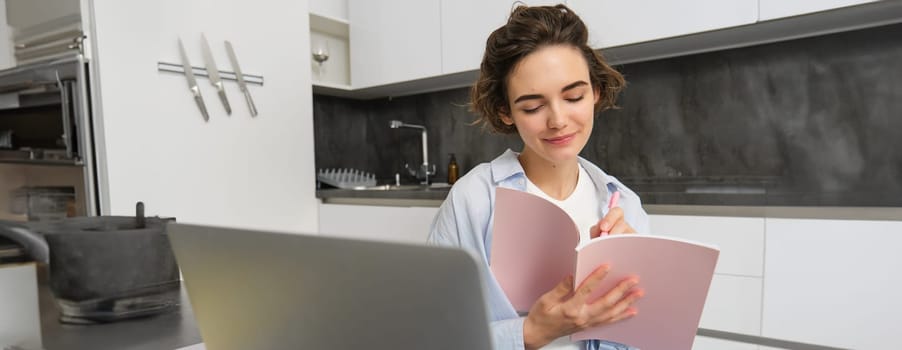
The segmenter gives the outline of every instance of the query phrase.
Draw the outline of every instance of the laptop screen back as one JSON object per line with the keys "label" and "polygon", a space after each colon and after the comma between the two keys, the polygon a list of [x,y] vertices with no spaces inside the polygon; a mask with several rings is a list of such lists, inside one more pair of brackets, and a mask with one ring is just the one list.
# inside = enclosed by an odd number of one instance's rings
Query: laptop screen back
{"label": "laptop screen back", "polygon": [[476,262],[463,251],[445,248],[342,239],[319,236],[286,234],[179,224],[171,223],[168,227],[171,242],[181,269],[195,316],[207,349],[214,350],[249,349],[491,349],[488,324]]}

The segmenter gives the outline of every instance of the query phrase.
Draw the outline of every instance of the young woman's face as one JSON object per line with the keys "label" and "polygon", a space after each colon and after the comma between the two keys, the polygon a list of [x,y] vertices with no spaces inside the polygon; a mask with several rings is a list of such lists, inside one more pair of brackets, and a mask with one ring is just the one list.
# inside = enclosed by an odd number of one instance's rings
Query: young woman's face
{"label": "young woman's face", "polygon": [[510,114],[501,116],[503,122],[509,125],[515,125],[525,145],[524,154],[531,160],[536,156],[553,164],[574,161],[587,142],[593,126],[594,106],[599,97],[598,92],[592,89],[587,62],[576,47],[562,45],[556,45],[542,48],[524,57],[514,68],[508,77],[507,86]]}

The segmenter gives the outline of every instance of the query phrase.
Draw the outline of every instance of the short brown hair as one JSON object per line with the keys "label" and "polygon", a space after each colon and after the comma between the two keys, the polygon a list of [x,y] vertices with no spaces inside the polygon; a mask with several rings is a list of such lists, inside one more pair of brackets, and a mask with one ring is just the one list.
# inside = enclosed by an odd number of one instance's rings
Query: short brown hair
{"label": "short brown hair", "polygon": [[600,91],[600,98],[595,106],[596,112],[615,107],[616,98],[625,84],[622,75],[607,64],[600,54],[588,46],[588,30],[580,18],[565,5],[531,7],[520,5],[513,10],[506,24],[491,33],[487,40],[478,80],[471,89],[470,98],[470,109],[480,117],[475,123],[480,123],[494,132],[508,134],[516,132],[516,127],[502,123],[500,115],[510,113],[507,92],[507,80],[512,69],[522,58],[543,47],[553,45],[568,45],[576,48],[581,52],[589,67],[590,82],[594,90]]}

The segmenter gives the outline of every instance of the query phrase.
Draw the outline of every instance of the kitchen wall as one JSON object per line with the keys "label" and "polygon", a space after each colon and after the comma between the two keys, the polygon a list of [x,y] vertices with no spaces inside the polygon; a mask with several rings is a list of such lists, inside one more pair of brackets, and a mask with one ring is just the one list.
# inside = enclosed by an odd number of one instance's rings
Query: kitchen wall
{"label": "kitchen wall", "polygon": [[[876,206],[902,206],[902,148],[895,146],[902,135],[902,38],[902,24],[758,46],[620,66],[629,83],[620,100],[621,109],[601,113],[583,156],[638,189],[647,203],[695,204],[691,192],[728,195],[767,194],[738,204]],[[522,147],[516,138],[488,134],[467,124],[476,117],[466,111],[467,88],[385,100],[361,101],[314,95],[314,115],[317,167],[352,167],[375,172],[380,179],[387,180],[407,162],[420,163],[418,132],[387,128],[391,119],[427,125],[430,138],[430,159],[437,159],[441,179],[449,152],[456,153],[464,171],[492,158],[508,147],[518,150]]]}
{"label": "kitchen wall", "polygon": [[[307,1],[180,1],[130,2],[95,0],[92,4],[93,59],[95,91],[95,121],[101,121],[95,130],[104,214],[133,215],[135,202],[144,201],[148,215],[174,216],[181,222],[293,232],[318,232],[318,206],[315,196],[311,89],[309,66],[309,26],[307,18]],[[232,71],[224,46],[225,39],[231,41],[244,74],[263,75],[265,84],[248,86],[260,114],[253,118],[235,81],[223,82],[233,113],[228,116],[208,79],[199,76],[197,80],[210,116],[209,122],[204,121],[187,86],[185,75],[158,71],[157,62],[179,63],[178,38],[182,39],[192,66],[202,66],[201,32],[208,38],[218,69]]]}

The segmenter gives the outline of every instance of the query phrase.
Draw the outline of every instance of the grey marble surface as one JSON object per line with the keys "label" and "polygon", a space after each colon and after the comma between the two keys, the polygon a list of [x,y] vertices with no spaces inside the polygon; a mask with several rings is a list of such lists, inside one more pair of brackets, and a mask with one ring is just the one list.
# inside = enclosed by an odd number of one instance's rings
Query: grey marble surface
{"label": "grey marble surface", "polygon": [[[902,147],[897,146],[902,133],[902,53],[902,24],[745,48],[619,66],[629,83],[619,102],[621,108],[600,113],[583,156],[638,191],[646,204],[836,206],[902,207]],[[439,180],[446,178],[447,153],[456,153],[462,173],[480,163],[489,161],[508,148],[519,150],[523,147],[517,136],[493,135],[469,124],[476,118],[467,111],[468,89],[464,88],[398,98],[361,101],[314,95],[316,162],[317,168],[348,167],[374,172],[381,183],[394,182],[394,173],[403,173],[403,163],[421,163],[419,134],[415,131],[388,128],[390,119],[425,125],[429,131],[431,160],[437,164]],[[760,188],[766,193],[717,193],[716,189],[725,185]],[[686,190],[690,186],[710,188],[699,194]],[[401,180],[410,184],[415,179],[405,176]]]}

